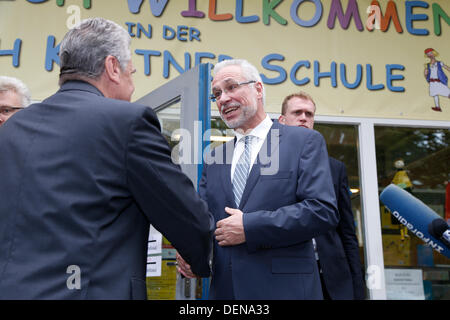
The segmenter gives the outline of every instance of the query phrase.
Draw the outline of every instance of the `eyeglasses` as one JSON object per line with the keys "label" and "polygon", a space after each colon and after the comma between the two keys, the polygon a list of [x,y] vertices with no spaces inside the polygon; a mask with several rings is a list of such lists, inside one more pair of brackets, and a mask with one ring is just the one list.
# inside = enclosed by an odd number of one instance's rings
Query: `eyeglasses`
{"label": "eyeglasses", "polygon": [[238,83],[232,82],[233,83],[228,83],[223,89],[223,91],[220,89],[214,89],[212,90],[212,94],[210,95],[210,99],[213,101],[219,100],[223,92],[227,93],[227,94],[234,93],[240,86],[253,83],[257,82],[254,80],[250,80],[250,81]]}
{"label": "eyeglasses", "polygon": [[6,106],[0,106],[0,114],[4,116],[9,116],[16,112],[18,110],[23,109],[22,107]]}

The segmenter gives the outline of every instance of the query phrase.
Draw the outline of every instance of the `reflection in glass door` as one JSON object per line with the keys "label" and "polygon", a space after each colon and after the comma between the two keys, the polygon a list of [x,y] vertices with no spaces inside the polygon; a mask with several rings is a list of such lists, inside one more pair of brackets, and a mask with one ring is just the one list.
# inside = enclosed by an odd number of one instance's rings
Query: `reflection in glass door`
{"label": "reflection in glass door", "polygon": [[[407,191],[420,200],[444,219],[450,222],[450,210],[448,206],[450,194],[450,131],[446,129],[435,129],[381,126],[375,126],[378,180],[380,193],[386,186],[392,183]],[[413,299],[450,300],[450,259],[437,252],[416,236],[402,224],[380,203],[383,250],[386,276],[386,290],[388,299]],[[418,290],[407,290],[400,292],[394,282],[403,280],[413,284]]]}

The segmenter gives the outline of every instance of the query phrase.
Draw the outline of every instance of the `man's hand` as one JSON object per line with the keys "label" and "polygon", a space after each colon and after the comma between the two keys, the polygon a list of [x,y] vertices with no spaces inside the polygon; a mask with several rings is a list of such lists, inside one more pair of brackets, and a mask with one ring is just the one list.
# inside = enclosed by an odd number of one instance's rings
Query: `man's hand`
{"label": "man's hand", "polygon": [[231,216],[217,222],[217,228],[215,232],[215,236],[217,241],[220,246],[226,246],[237,245],[246,242],[243,224],[243,212],[238,209],[234,209],[225,207],[225,212]]}
{"label": "man's hand", "polygon": [[177,251],[176,255],[177,267],[178,272],[179,272],[184,276],[188,278],[195,278],[198,277],[194,274],[193,273],[190,266],[181,256]]}

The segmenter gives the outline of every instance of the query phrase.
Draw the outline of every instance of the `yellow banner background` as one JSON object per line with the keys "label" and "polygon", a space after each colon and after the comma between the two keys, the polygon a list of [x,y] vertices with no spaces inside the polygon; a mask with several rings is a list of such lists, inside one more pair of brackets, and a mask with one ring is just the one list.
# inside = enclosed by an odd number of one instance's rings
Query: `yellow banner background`
{"label": "yellow banner background", "polygon": [[[184,68],[186,55],[190,57],[190,66],[194,66],[196,53],[205,52],[212,54],[213,58],[202,58],[201,62],[216,63],[220,54],[250,60],[267,78],[276,78],[280,73],[263,68],[262,59],[273,53],[284,57],[283,61],[272,60],[269,65],[280,67],[287,73],[286,81],[278,84],[266,84],[267,96],[266,111],[279,113],[282,100],[288,94],[300,90],[310,93],[314,98],[318,107],[317,114],[321,115],[436,120],[450,120],[450,98],[440,97],[442,112],[432,111],[433,98],[429,96],[429,87],[424,77],[424,68],[428,60],[424,54],[424,49],[431,47],[441,54],[438,59],[450,66],[450,28],[447,22],[441,18],[441,35],[435,35],[432,4],[438,4],[446,14],[450,15],[450,0],[418,1],[427,4],[429,8],[415,7],[412,14],[425,14],[429,19],[412,21],[412,28],[429,30],[429,34],[425,36],[411,34],[406,27],[406,1],[395,1],[399,19],[404,32],[398,33],[392,22],[386,33],[380,30],[367,31],[366,24],[371,0],[357,0],[359,11],[364,31],[359,31],[353,18],[347,30],[343,28],[337,18],[333,30],[327,26],[332,0],[322,0],[323,10],[320,20],[312,27],[303,27],[294,22],[290,12],[295,0],[284,0],[273,10],[288,22],[284,26],[272,17],[267,25],[263,21],[263,1],[243,0],[243,17],[258,15],[259,21],[251,23],[238,23],[236,14],[237,1],[219,1],[196,0],[196,10],[206,13],[204,18],[183,17],[180,12],[188,10],[190,0],[169,0],[163,12],[159,17],[155,17],[150,10],[149,0],[144,0],[139,13],[131,13],[125,0],[92,0],[90,9],[83,8],[83,0],[66,0],[63,6],[58,6],[55,0],[49,0],[42,3],[33,3],[23,0],[10,1],[0,0],[0,52],[12,49],[16,40],[21,38],[20,64],[17,68],[13,66],[11,55],[0,55],[0,74],[19,77],[31,88],[33,100],[41,100],[54,93],[58,88],[59,67],[54,63],[52,72],[45,69],[48,36],[54,36],[58,44],[76,17],[78,9],[80,19],[98,16],[113,20],[128,30],[128,24],[142,25],[146,29],[151,25],[151,39],[144,34],[132,38],[133,63],[137,69],[134,79],[136,87],[133,101],[180,74],[175,68],[170,66],[170,77],[163,78],[165,50]],[[314,61],[320,65],[320,72],[330,72],[332,61],[337,64],[336,87],[332,86],[330,77],[321,78],[318,87],[314,83]],[[394,92],[388,89],[386,78],[386,65],[401,65],[405,69],[392,71],[393,75],[403,76],[402,80],[393,81],[392,86],[405,88],[403,92]],[[189,42],[189,31],[179,39],[166,40],[163,36],[163,26],[177,30],[178,25],[194,32],[194,39]],[[354,82],[358,63],[362,66],[361,84],[355,89],[346,88],[341,81],[340,72],[341,63],[345,66],[348,82]],[[312,1],[304,1],[298,6],[297,17],[307,21],[312,19],[317,8]],[[216,14],[230,13],[234,18],[226,21],[213,21],[208,15],[210,2],[217,3]],[[309,84],[297,85],[290,79],[290,71],[300,61],[310,62],[310,67],[300,67],[295,75],[297,80],[310,78]],[[136,54],[135,50],[151,50],[162,55],[150,57],[150,75],[145,74],[145,56]],[[367,83],[367,64],[372,70],[372,85],[383,84],[384,90],[369,90]],[[388,0],[379,0],[382,14],[386,11]],[[341,0],[344,14],[350,1]],[[450,71],[443,71],[450,79]]]}

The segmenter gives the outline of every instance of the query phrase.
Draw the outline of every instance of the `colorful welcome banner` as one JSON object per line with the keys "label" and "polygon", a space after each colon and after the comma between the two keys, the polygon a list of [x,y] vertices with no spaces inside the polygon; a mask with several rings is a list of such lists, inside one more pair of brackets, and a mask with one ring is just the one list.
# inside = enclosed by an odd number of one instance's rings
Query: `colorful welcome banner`
{"label": "colorful welcome banner", "polygon": [[[446,95],[450,70],[450,0],[423,1],[357,0],[76,0],[0,0],[0,74],[18,77],[29,86],[35,100],[41,100],[58,90],[59,59],[58,55],[59,43],[66,32],[82,19],[98,16],[112,20],[123,26],[132,38],[133,62],[138,71],[134,77],[136,89],[132,100],[137,99],[199,63],[213,63],[230,58],[245,58],[258,67],[267,90],[266,108],[268,112],[279,113],[282,100],[288,94],[300,90],[310,93],[314,98],[318,107],[317,113],[322,115],[435,120],[450,120],[450,98]],[[438,81],[440,86],[438,92],[433,88]],[[436,103],[442,111],[436,111]]]}

